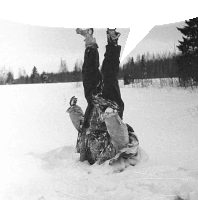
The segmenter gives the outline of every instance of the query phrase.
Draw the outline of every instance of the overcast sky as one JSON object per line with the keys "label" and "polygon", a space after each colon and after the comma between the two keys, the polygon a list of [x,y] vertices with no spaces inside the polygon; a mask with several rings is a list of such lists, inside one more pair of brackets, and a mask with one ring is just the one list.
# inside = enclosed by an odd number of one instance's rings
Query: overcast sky
{"label": "overcast sky", "polygon": [[[66,61],[69,71],[73,70],[74,65],[77,60],[83,60],[85,45],[83,36],[77,35],[74,28],[59,28],[31,25],[4,20],[0,20],[0,69],[4,67],[14,72],[14,76],[17,77],[18,75],[19,68],[24,69],[29,76],[34,66],[36,66],[39,73],[45,72],[56,72],[59,70],[61,58]],[[184,26],[184,22],[180,22],[178,23],[173,23],[165,25],[155,26],[139,43],[131,52],[128,56],[136,58],[137,55],[149,52],[152,53],[161,53],[167,51],[174,52],[174,46],[177,45],[179,39],[181,39],[181,33],[175,28]],[[107,42],[106,35],[106,28],[94,29],[94,36],[99,46],[100,64],[103,60],[105,51],[105,46]],[[119,43],[122,47],[122,53],[130,30],[133,34],[138,31],[134,26],[134,29],[124,28],[116,28],[121,34],[119,39]]]}

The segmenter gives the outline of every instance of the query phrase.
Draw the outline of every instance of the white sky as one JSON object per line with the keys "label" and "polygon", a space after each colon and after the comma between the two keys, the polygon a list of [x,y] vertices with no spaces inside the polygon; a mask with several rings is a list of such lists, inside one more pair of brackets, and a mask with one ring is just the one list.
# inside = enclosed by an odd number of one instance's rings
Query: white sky
{"label": "white sky", "polygon": [[[0,68],[4,67],[13,71],[16,78],[20,68],[25,70],[29,75],[35,65],[40,73],[45,72],[57,72],[60,66],[61,58],[66,61],[69,71],[73,70],[74,65],[77,60],[83,60],[85,47],[84,38],[76,33],[74,28],[52,27],[30,25],[4,20],[0,20]],[[176,23],[173,24],[154,27],[136,47],[136,48],[132,50],[129,56],[133,56],[136,60],[137,55],[148,52],[153,53],[167,51],[173,51],[174,45],[181,37],[181,33],[176,29],[176,25],[183,26],[185,23]],[[106,29],[104,28],[96,29],[95,27],[94,36],[99,46],[100,64],[103,60],[105,51],[105,45],[107,44]],[[122,53],[129,33],[129,28],[117,28],[117,31],[121,32],[121,35],[119,39],[119,43],[122,47]]]}
{"label": "white sky", "polygon": [[177,22],[168,24],[160,25],[153,27],[149,32],[137,45],[129,54],[128,56],[133,56],[135,60],[138,54],[141,54],[145,53],[146,55],[148,51],[152,56],[153,52],[155,54],[159,53],[160,54],[171,52],[169,53],[177,53],[178,51],[177,45],[179,44],[178,40],[182,40],[182,35],[180,31],[178,31],[176,27],[184,27],[185,23],[184,21],[180,22]]}

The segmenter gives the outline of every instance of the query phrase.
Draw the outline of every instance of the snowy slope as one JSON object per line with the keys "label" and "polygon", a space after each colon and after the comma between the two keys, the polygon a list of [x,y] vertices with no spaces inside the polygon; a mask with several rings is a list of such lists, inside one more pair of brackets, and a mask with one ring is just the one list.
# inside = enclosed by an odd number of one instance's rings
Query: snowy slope
{"label": "snowy slope", "polygon": [[[91,166],[86,163],[79,162],[79,154],[75,153],[75,146],[77,133],[71,122],[66,111],[70,97],[74,95],[78,98],[79,105],[85,110],[86,106],[86,102],[83,95],[83,87],[76,87],[76,83],[58,84],[18,85],[0,87],[1,98],[0,99],[0,109],[1,133],[0,144],[1,162],[0,173],[1,178],[0,183],[0,199],[21,200],[27,200],[88,199],[132,199],[136,200],[157,199],[171,199],[175,200],[184,199],[198,200],[198,194],[198,102],[198,90],[193,91],[174,88],[170,88],[159,89],[151,87],[147,89],[126,87],[121,89],[122,97],[125,103],[124,121],[130,124],[134,129],[139,139],[144,160],[138,165],[134,167],[130,166],[121,173],[114,173],[114,169],[107,165],[99,166],[95,165]],[[145,159],[148,154],[148,160]]]}

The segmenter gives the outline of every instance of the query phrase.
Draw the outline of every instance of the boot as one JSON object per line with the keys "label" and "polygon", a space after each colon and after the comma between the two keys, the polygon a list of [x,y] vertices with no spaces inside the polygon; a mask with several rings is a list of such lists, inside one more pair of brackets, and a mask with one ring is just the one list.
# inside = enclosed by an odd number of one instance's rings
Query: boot
{"label": "boot", "polygon": [[107,37],[108,45],[110,45],[117,46],[118,44],[118,39],[121,34],[120,33],[116,31],[116,27],[115,29],[111,29],[107,28],[106,34],[107,32]]}

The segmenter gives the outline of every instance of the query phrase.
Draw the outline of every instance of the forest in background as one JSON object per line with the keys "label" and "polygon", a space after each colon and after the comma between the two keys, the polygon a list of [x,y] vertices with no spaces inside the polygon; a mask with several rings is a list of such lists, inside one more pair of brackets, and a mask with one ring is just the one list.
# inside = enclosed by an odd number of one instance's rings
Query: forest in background
{"label": "forest in background", "polygon": [[[160,54],[150,54],[149,52],[142,55],[138,55],[134,61],[133,57],[128,58],[127,62],[120,66],[118,77],[119,80],[123,79],[125,85],[130,84],[134,82],[134,80],[157,79],[162,78],[179,78],[179,85],[183,87],[194,86],[198,86],[198,17],[185,21],[186,25],[182,28],[177,28],[183,35],[183,41],[179,41],[179,45],[177,46],[179,53],[172,52]],[[59,70],[55,73],[53,72],[49,73],[44,71],[40,74],[39,74],[36,66],[33,67],[32,72],[29,77],[25,71],[26,70],[19,70],[19,75],[17,79],[14,79],[14,74],[10,71],[8,71],[4,68],[0,70],[0,85],[9,84],[24,84],[47,83],[74,82],[81,82],[82,78],[81,74],[82,70],[83,61],[76,61],[73,71],[68,71],[68,69],[66,61],[61,59],[60,66]]]}
{"label": "forest in background", "polygon": [[[151,55],[148,53],[145,55],[144,53],[142,56],[138,55],[135,62],[133,57],[128,59],[128,61],[122,66],[120,66],[119,74],[118,75],[118,79],[141,79],[164,78],[170,78],[178,76],[177,55],[169,53],[170,54],[156,55]],[[24,70],[20,70],[18,79],[14,79],[13,73],[4,69],[0,73],[1,77],[0,78],[0,84],[19,84],[42,83],[47,83],[70,82],[78,82],[82,81],[81,73],[82,71],[82,62],[76,62],[74,68],[71,72],[67,70],[67,66],[65,61],[61,60],[60,68],[57,73],[50,72],[52,73],[43,72],[39,74],[36,66],[33,67],[31,75],[29,77]]]}

